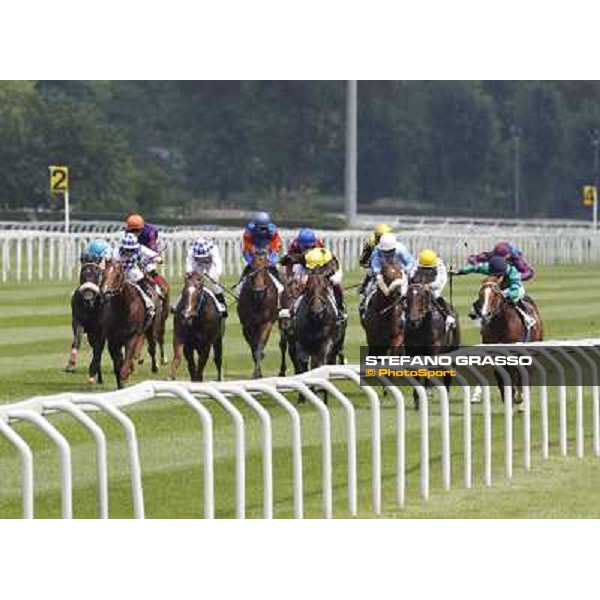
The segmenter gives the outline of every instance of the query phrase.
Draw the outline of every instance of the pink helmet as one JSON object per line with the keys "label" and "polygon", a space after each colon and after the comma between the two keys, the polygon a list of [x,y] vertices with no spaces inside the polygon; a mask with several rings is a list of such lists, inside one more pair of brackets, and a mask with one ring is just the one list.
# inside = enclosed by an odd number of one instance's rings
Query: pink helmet
{"label": "pink helmet", "polygon": [[510,245],[506,242],[502,241],[496,244],[493,250],[493,253],[495,256],[506,257],[510,255],[511,251]]}

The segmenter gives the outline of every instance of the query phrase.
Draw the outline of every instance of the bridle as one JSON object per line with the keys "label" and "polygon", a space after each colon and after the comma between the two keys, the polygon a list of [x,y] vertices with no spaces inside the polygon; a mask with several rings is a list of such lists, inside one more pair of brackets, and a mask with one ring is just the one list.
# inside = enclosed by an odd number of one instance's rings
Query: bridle
{"label": "bridle", "polygon": [[[502,291],[498,283],[491,281],[485,281],[481,286],[479,296],[484,296],[481,308],[482,318],[488,322],[499,315],[504,303],[504,299]],[[487,307],[488,314],[483,316],[484,309]],[[495,300],[496,296],[500,298],[500,303]],[[491,299],[489,296],[493,293],[494,295]]]}
{"label": "bridle", "polygon": [[[418,325],[432,310],[431,301],[431,292],[429,287],[427,284],[419,283],[413,283],[408,286],[406,297],[406,313],[407,321]],[[412,318],[410,309],[412,302],[416,302],[419,301],[420,306],[417,307],[419,311],[418,318]]]}

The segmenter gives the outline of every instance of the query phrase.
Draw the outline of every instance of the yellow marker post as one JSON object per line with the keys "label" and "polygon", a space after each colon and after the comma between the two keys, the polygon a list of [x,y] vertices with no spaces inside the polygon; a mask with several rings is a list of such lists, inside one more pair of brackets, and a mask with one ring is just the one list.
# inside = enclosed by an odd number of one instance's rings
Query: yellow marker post
{"label": "yellow marker post", "polygon": [[68,234],[70,227],[70,216],[69,193],[69,170],[68,166],[63,165],[57,166],[53,165],[49,166],[50,188],[51,194],[64,194],[65,206],[64,210],[65,216],[65,233]]}

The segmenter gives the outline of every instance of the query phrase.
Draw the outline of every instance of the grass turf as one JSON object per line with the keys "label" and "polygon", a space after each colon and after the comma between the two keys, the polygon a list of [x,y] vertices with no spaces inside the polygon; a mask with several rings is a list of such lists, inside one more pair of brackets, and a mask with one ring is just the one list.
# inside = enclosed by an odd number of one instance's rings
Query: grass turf
{"label": "grass turf", "polygon": [[[449,494],[441,490],[440,447],[438,405],[434,400],[431,410],[431,502],[421,504],[418,494],[419,468],[418,418],[410,409],[407,416],[407,508],[400,510],[395,506],[395,409],[390,401],[383,399],[382,422],[383,460],[383,505],[385,517],[599,517],[600,465],[596,459],[557,458],[555,392],[551,391],[551,460],[543,464],[539,458],[537,397],[534,393],[532,409],[533,470],[525,474],[520,466],[519,416],[515,421],[515,478],[508,483],[502,476],[503,441],[501,403],[494,397],[493,446],[494,487],[487,489],[482,486],[481,419],[474,418],[474,490],[461,490],[461,397],[454,389],[451,402],[453,489]],[[70,346],[70,318],[69,299],[73,284],[53,283],[36,284],[0,284],[0,403],[36,395],[88,389],[85,379],[89,350],[82,351],[77,372],[71,376],[63,372]],[[155,400],[128,409],[139,432],[147,513],[151,517],[198,517],[202,515],[202,467],[200,426],[194,413],[177,401]],[[600,290],[595,274],[598,266],[540,268],[536,280],[526,287],[540,306],[547,339],[600,336],[600,316],[596,299]],[[73,456],[75,517],[96,516],[94,441],[68,417],[59,416],[52,419],[71,442]],[[58,456],[52,445],[29,425],[16,425],[35,451],[36,516],[59,517]],[[208,401],[214,420],[216,495],[217,517],[234,516],[233,429],[228,416]],[[292,481],[289,419],[281,409],[264,400],[273,418],[274,446],[275,516],[292,516]],[[316,517],[321,515],[321,457],[319,417],[309,405],[299,407],[302,416],[306,515]],[[120,429],[108,418],[94,415],[109,437],[110,516],[129,517],[132,511],[124,441]],[[346,385],[345,389],[357,408],[359,516],[370,517],[370,430],[368,406],[361,394]],[[262,469],[259,424],[254,414],[238,403],[247,423],[247,516],[262,516]],[[20,516],[20,472],[17,454],[5,440],[0,438],[0,516]],[[346,451],[343,413],[331,402],[334,469],[334,515],[346,517]],[[251,361],[232,305],[226,333],[224,363],[226,380],[245,378],[251,374]],[[467,322],[466,312],[477,291],[478,277],[463,277],[454,281],[454,301],[460,313],[465,344],[478,341],[478,331]],[[347,341],[347,358],[356,363],[364,336],[358,321],[356,291],[348,292],[350,318]],[[276,374],[279,362],[276,333],[270,342],[264,366],[265,375]],[[114,387],[108,356],[105,357],[105,391]],[[134,375],[133,382],[151,378],[147,363]],[[348,285],[358,281],[361,274],[355,272],[345,277]],[[586,453],[591,451],[591,430],[586,426]],[[591,423],[590,404],[586,396],[586,424]],[[208,380],[215,376],[212,363],[206,371]],[[570,451],[573,447],[572,426],[569,431]],[[473,407],[475,417],[481,414],[481,406]],[[573,423],[573,407],[569,405],[569,420]],[[183,365],[179,376],[188,376]],[[158,378],[167,375],[164,367]]]}

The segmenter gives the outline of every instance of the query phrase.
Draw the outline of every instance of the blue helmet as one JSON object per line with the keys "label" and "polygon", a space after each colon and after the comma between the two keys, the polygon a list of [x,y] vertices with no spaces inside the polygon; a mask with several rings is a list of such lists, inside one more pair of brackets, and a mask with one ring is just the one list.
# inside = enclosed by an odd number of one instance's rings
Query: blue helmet
{"label": "blue helmet", "polygon": [[301,249],[307,249],[314,248],[316,244],[317,238],[315,232],[310,229],[304,228],[299,231],[297,236],[297,240],[299,245]]}
{"label": "blue helmet", "polygon": [[195,258],[207,258],[210,254],[214,247],[214,243],[211,241],[204,238],[199,238],[194,241],[192,247],[192,253]]}
{"label": "blue helmet", "polygon": [[501,276],[505,275],[507,266],[505,258],[500,256],[493,256],[489,261],[488,266],[489,274],[495,276]]}
{"label": "blue helmet", "polygon": [[256,212],[253,216],[251,221],[251,225],[256,228],[267,228],[271,222],[271,219],[269,214],[265,212]]}
{"label": "blue helmet", "polygon": [[135,234],[128,232],[123,234],[120,245],[120,249],[123,251],[134,252],[139,250],[140,246],[137,236]]}
{"label": "blue helmet", "polygon": [[103,257],[107,253],[110,248],[109,243],[103,239],[98,238],[92,240],[89,244],[87,249],[87,253],[92,256],[99,257]]}

